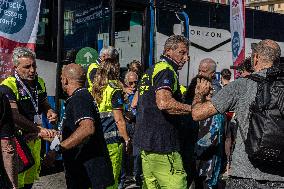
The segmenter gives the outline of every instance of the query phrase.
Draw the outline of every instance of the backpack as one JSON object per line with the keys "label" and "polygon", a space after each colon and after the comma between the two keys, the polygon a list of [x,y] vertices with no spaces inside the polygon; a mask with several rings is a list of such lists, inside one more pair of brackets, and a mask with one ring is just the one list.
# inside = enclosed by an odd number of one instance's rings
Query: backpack
{"label": "backpack", "polygon": [[[271,68],[267,70],[266,78],[255,74],[251,74],[248,78],[258,83],[257,92],[255,100],[250,106],[249,127],[246,140],[244,140],[245,144],[245,148],[248,155],[249,159],[260,164],[275,164],[284,163],[284,71],[279,69]],[[243,134],[242,130],[241,132],[242,136]]]}

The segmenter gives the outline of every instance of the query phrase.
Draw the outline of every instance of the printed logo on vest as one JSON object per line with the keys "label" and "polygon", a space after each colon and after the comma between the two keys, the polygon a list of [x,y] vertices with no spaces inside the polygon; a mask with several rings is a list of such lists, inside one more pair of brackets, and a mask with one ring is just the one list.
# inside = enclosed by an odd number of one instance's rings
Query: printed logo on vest
{"label": "printed logo on vest", "polygon": [[165,84],[169,84],[170,83],[169,79],[166,79],[162,82]]}

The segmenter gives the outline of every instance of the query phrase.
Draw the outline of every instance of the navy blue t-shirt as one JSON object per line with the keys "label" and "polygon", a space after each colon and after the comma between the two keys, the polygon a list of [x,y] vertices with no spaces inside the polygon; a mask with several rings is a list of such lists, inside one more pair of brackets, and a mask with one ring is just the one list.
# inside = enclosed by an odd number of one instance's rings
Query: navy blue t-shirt
{"label": "navy blue t-shirt", "polygon": [[[19,98],[17,101],[16,96],[16,95],[12,90],[12,89],[5,85],[1,85],[0,88],[0,92],[4,93],[8,97],[9,101],[15,101],[17,104],[20,115],[21,114],[31,121],[34,121],[34,115],[36,115],[36,111],[28,94],[19,83],[16,79],[16,85],[18,89],[19,94]],[[34,83],[34,88],[32,88],[23,81],[29,91],[35,100],[36,98],[36,94],[38,94],[39,113],[41,114],[43,110],[42,106],[41,105],[47,98],[47,94],[45,88],[42,88],[38,81],[38,79],[36,79]]]}
{"label": "navy blue t-shirt", "polygon": [[111,102],[113,110],[114,109],[122,109],[123,107],[124,102],[122,92],[122,90],[116,90],[112,96]]}
{"label": "navy blue t-shirt", "polygon": [[87,160],[94,157],[103,156],[107,156],[107,150],[105,141],[103,135],[102,129],[98,112],[96,105],[91,95],[86,88],[78,88],[66,101],[65,111],[62,123],[62,135],[64,140],[71,136],[79,126],[80,121],[85,119],[89,119],[94,121],[95,133],[89,139],[79,146],[67,151],[63,153],[64,158],[71,159],[78,159]]}
{"label": "navy blue t-shirt", "polygon": [[[141,79],[138,90],[139,93],[138,98],[139,99],[137,109],[136,123],[136,127],[134,135],[134,144],[143,150],[152,152],[161,153],[167,153],[177,151],[180,149],[179,145],[178,132],[177,127],[179,126],[180,116],[175,115],[171,115],[166,112],[162,111],[157,107],[156,100],[156,92],[161,89],[165,89],[171,91],[174,99],[181,102],[181,92],[180,92],[178,80],[176,72],[177,70],[177,65],[173,62],[171,60],[167,60],[164,64],[168,64],[173,67],[174,70],[167,68],[160,71],[153,77],[154,73],[155,67],[149,68]],[[176,84],[177,89],[174,88]]]}

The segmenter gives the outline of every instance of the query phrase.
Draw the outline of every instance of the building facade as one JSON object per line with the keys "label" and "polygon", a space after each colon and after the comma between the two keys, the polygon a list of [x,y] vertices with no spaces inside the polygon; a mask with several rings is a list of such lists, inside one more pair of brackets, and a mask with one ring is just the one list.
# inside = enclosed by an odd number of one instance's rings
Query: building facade
{"label": "building facade", "polygon": [[[257,10],[272,12],[283,14],[284,14],[284,0],[245,0],[245,4],[247,8],[251,8]],[[230,0],[206,0],[213,3],[228,4],[230,3]]]}
{"label": "building facade", "polygon": [[246,6],[253,9],[265,11],[279,13],[283,14],[284,12],[284,0],[246,0]]}

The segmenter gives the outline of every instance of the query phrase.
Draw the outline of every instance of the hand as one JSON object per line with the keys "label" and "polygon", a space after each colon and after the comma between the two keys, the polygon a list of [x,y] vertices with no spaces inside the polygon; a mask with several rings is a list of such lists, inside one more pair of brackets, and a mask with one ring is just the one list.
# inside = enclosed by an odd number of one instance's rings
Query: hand
{"label": "hand", "polygon": [[57,122],[58,118],[57,114],[51,109],[50,108],[47,112],[47,118],[49,121],[49,122],[53,124]]}
{"label": "hand", "polygon": [[132,115],[134,114],[130,111],[126,111],[125,113],[125,117],[124,115],[126,121],[129,123],[131,123],[135,122],[135,117],[136,119],[135,115]]}
{"label": "hand", "polygon": [[39,131],[38,136],[42,138],[54,138],[56,136],[57,132],[57,131],[53,129],[49,129],[43,128],[40,126],[38,126],[40,130]]}
{"label": "hand", "polygon": [[211,89],[212,89],[211,84],[210,82],[204,79],[197,79],[197,84],[195,90],[195,94],[198,94],[202,96],[202,97],[208,95]]}
{"label": "hand", "polygon": [[135,89],[130,87],[124,87],[123,91],[127,94],[133,94],[133,93]]}
{"label": "hand", "polygon": [[25,134],[24,137],[25,141],[27,142],[37,139],[39,137],[38,133],[27,133],[29,134]]}

